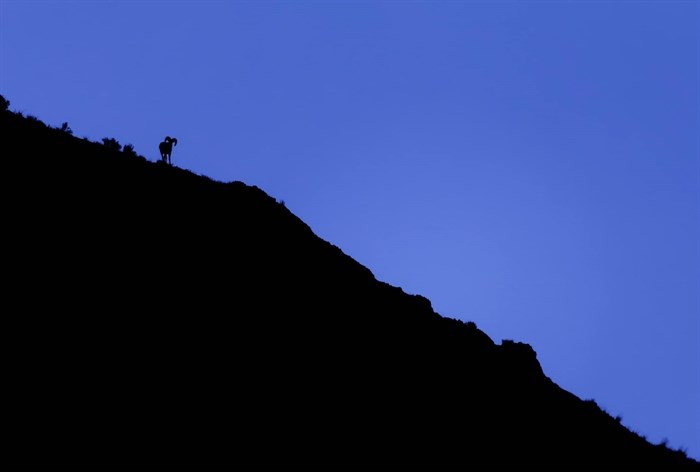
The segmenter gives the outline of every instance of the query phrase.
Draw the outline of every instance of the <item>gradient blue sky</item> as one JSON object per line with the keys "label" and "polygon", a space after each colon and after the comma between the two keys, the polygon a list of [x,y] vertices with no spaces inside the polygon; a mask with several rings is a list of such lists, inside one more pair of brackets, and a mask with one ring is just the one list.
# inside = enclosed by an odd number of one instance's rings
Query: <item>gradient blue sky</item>
{"label": "gradient blue sky", "polygon": [[592,399],[631,429],[700,460],[700,3],[696,1],[400,1],[212,1],[0,0],[0,92],[11,102],[10,109],[34,116],[55,127],[67,121],[76,135],[97,141],[110,136],[155,162],[158,144],[166,134],[178,138],[173,164],[220,181],[239,180],[258,187],[284,203],[318,234],[370,269],[378,279],[428,298],[441,315],[473,321],[497,342],[507,338],[532,344],[547,376],[582,399]]}

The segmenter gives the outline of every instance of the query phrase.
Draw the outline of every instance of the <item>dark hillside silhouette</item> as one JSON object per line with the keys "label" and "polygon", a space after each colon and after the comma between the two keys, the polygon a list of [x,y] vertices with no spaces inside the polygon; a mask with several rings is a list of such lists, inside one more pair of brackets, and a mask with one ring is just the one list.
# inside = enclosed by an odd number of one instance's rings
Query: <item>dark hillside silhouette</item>
{"label": "dark hillside silhouette", "polygon": [[375,279],[372,272],[314,233],[305,223],[261,189],[239,182],[221,183],[173,166],[158,165],[136,154],[82,139],[11,111],[0,111],[6,198],[4,219],[6,258],[5,297],[8,379],[6,465],[53,464],[53,470],[148,470],[147,464],[179,464],[182,468],[234,470],[700,470],[699,465],[680,451],[653,444],[626,428],[590,400],[585,401],[559,387],[543,371],[531,346],[510,340],[498,345],[476,326],[436,314],[427,299]]}

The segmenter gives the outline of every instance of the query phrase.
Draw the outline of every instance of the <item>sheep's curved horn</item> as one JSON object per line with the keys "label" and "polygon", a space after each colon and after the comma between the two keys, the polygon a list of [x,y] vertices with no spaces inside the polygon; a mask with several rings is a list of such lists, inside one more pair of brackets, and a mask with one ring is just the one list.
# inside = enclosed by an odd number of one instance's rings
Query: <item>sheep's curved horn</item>
{"label": "sheep's curved horn", "polygon": [[171,141],[173,145],[177,145],[177,139],[175,138],[171,138]]}

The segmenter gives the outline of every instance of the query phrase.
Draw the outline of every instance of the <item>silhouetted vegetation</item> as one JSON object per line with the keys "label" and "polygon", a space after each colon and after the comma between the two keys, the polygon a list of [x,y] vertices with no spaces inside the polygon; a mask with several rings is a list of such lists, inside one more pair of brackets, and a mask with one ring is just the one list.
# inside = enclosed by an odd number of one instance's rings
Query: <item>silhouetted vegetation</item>
{"label": "silhouetted vegetation", "polygon": [[121,145],[117,140],[113,138],[108,138],[106,137],[102,139],[103,145],[110,150],[119,151],[121,150]]}
{"label": "silhouetted vegetation", "polygon": [[36,125],[46,126],[46,124],[37,117],[33,115],[27,115],[26,118],[31,124]]}
{"label": "silhouetted vegetation", "polygon": [[67,133],[72,135],[73,133],[72,129],[69,127],[68,122],[63,122],[65,123],[62,123],[60,130]]}
{"label": "silhouetted vegetation", "polygon": [[123,147],[123,153],[130,156],[136,156],[136,153],[132,144],[128,144]]}
{"label": "silhouetted vegetation", "polygon": [[428,299],[377,280],[369,270],[320,237],[278,201],[257,187],[238,182],[219,182],[173,166],[124,157],[136,151],[109,138],[97,143],[36,123],[36,119],[9,112],[0,114],[5,160],[19,204],[10,206],[5,219],[6,247],[19,256],[7,258],[5,284],[8,343],[6,464],[12,469],[22,464],[52,465],[51,469],[95,470],[108,463],[113,470],[154,468],[158,464],[193,465],[192,469],[323,470],[698,470],[699,463],[663,444],[652,444],[601,409],[594,400],[581,400],[544,375],[532,346],[508,339],[497,345],[472,322],[464,322],[436,314]]}

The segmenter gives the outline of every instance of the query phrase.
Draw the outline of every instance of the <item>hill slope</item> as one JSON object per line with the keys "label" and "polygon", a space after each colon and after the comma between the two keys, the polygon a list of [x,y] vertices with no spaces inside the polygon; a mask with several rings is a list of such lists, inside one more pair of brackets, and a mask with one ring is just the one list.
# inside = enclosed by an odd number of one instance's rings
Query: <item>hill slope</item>
{"label": "hill slope", "polygon": [[5,222],[7,255],[6,312],[10,314],[11,460],[15,464],[81,464],[89,468],[110,464],[222,464],[269,469],[417,469],[574,470],[579,469],[698,470],[698,463],[664,446],[653,445],[621,425],[591,401],[584,401],[560,388],[543,373],[531,346],[511,341],[498,345],[474,325],[438,315],[427,300],[375,279],[371,271],[316,235],[306,224],[262,190],[239,182],[222,183],[85,140],[9,111],[0,112],[8,205]]}

